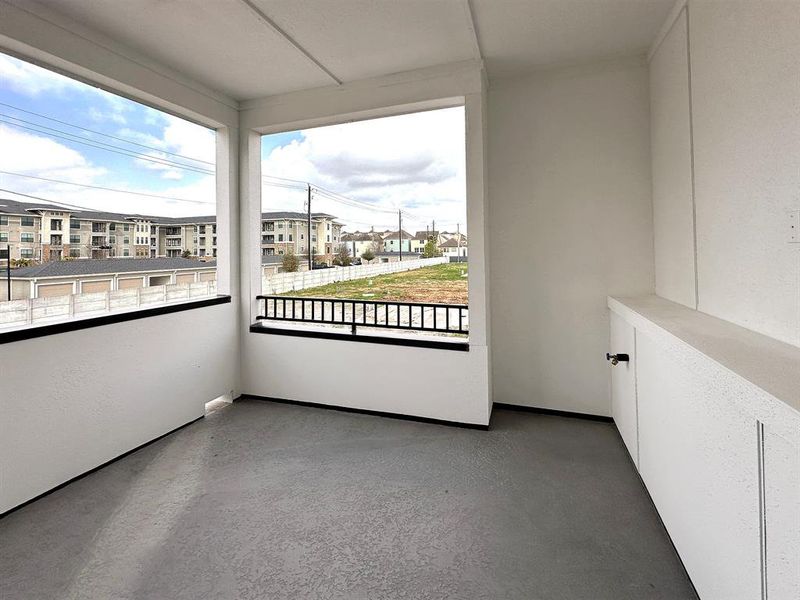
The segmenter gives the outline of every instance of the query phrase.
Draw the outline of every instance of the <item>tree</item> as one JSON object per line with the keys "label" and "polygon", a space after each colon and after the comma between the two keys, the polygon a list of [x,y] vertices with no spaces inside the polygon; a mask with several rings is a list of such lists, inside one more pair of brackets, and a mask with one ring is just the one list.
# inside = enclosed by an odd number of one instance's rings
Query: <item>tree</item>
{"label": "tree", "polygon": [[297,256],[291,248],[283,255],[282,262],[282,268],[284,272],[297,272],[299,269],[299,260]]}
{"label": "tree", "polygon": [[192,255],[190,251],[188,250],[184,250],[181,255],[184,258],[190,258]]}
{"label": "tree", "polygon": [[352,259],[349,250],[345,244],[341,244],[337,249],[334,259],[334,264],[341,266],[350,266]]}
{"label": "tree", "polygon": [[433,239],[429,239],[426,243],[423,250],[423,258],[431,258],[436,257],[441,255],[436,246],[436,244]]}
{"label": "tree", "polygon": [[368,262],[372,261],[375,257],[375,253],[371,247],[368,247],[362,254],[361,256],[363,260]]}

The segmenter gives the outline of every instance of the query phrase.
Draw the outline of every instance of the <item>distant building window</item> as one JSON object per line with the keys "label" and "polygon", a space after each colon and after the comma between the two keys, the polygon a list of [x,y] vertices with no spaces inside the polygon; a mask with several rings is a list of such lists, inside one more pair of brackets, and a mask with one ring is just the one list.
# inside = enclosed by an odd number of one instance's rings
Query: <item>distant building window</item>
{"label": "distant building window", "polygon": [[278,234],[278,242],[283,242],[284,240],[284,235],[282,234]]}
{"label": "distant building window", "polygon": [[288,236],[288,241],[293,241],[293,236],[294,235],[290,234]]}
{"label": "distant building window", "polygon": [[6,216],[0,216],[0,225],[8,225],[8,217]]}
{"label": "distant building window", "polygon": [[21,249],[20,250],[20,254],[21,258],[23,258],[28,259],[33,258],[33,249],[27,248],[23,248]]}
{"label": "distant building window", "polygon": [[129,245],[130,241],[130,238],[128,237],[124,237],[123,242],[124,245]]}
{"label": "distant building window", "polygon": [[70,218],[70,229],[80,229],[80,220]]}
{"label": "distant building window", "polygon": [[7,242],[8,240],[8,233],[4,232],[0,232],[0,242]]}
{"label": "distant building window", "polygon": [[34,226],[34,218],[29,216],[24,216],[22,217],[21,218],[21,226],[30,227]]}
{"label": "distant building window", "polygon": [[78,235],[70,235],[70,244],[79,244],[80,242],[80,236]]}
{"label": "distant building window", "polygon": [[125,232],[129,231],[129,224],[124,224],[123,228]]}
{"label": "distant building window", "polygon": [[116,227],[116,224],[114,223],[110,223],[109,228],[110,231],[115,231]]}
{"label": "distant building window", "polygon": [[130,256],[129,249],[125,248],[124,250],[123,248],[123,256],[126,257]]}
{"label": "distant building window", "polygon": [[278,223],[278,229],[283,229],[284,227],[284,223]]}
{"label": "distant building window", "polygon": [[20,241],[30,243],[34,242],[34,234],[32,233],[21,233],[20,236]]}
{"label": "distant building window", "polygon": [[110,236],[109,239],[109,243],[113,244],[116,243],[116,237],[114,236]]}
{"label": "distant building window", "polygon": [[69,256],[73,258],[79,258],[80,256],[80,249],[76,248],[70,248],[69,252]]}

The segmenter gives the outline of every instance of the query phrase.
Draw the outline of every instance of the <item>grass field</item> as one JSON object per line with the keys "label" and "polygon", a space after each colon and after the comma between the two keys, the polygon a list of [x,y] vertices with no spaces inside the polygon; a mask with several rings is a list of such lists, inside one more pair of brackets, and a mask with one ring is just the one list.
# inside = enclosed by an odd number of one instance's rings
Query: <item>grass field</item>
{"label": "grass field", "polygon": [[467,263],[447,263],[404,272],[336,283],[283,294],[288,296],[348,299],[408,301],[413,302],[431,302],[457,304],[467,304]]}

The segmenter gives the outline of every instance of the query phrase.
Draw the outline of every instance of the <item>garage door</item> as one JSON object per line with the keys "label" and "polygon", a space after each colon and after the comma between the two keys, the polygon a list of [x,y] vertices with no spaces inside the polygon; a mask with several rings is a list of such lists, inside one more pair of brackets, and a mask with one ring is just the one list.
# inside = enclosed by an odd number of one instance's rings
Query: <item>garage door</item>
{"label": "garage door", "polygon": [[154,286],[167,285],[171,283],[171,275],[165,275],[163,276],[150,276],[149,281],[149,286]]}
{"label": "garage door", "polygon": [[200,281],[215,281],[216,279],[216,272],[214,271],[212,272],[204,272],[200,273]]}
{"label": "garage door", "polygon": [[66,283],[64,284],[54,284],[38,285],[37,290],[37,297],[52,297],[68,295],[72,294],[73,288],[72,283]]}
{"label": "garage door", "polygon": [[118,289],[132,289],[139,288],[143,287],[143,278],[139,277],[134,278],[127,278],[118,280]]}
{"label": "garage door", "polygon": [[194,282],[194,277],[195,279],[194,273],[185,273],[183,274],[178,274],[176,277],[176,283],[180,285],[181,284],[186,285]]}
{"label": "garage door", "polygon": [[81,283],[81,293],[95,293],[109,291],[112,283],[108,280],[103,281],[86,281]]}

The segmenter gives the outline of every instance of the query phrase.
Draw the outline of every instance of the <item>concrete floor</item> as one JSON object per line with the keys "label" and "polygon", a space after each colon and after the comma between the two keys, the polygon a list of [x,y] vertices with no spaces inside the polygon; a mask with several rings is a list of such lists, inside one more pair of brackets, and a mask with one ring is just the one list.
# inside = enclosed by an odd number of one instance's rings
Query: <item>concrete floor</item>
{"label": "concrete floor", "polygon": [[19,599],[349,599],[669,599],[696,598],[612,424],[497,410],[487,432],[258,401],[239,401],[0,520],[0,599]]}

